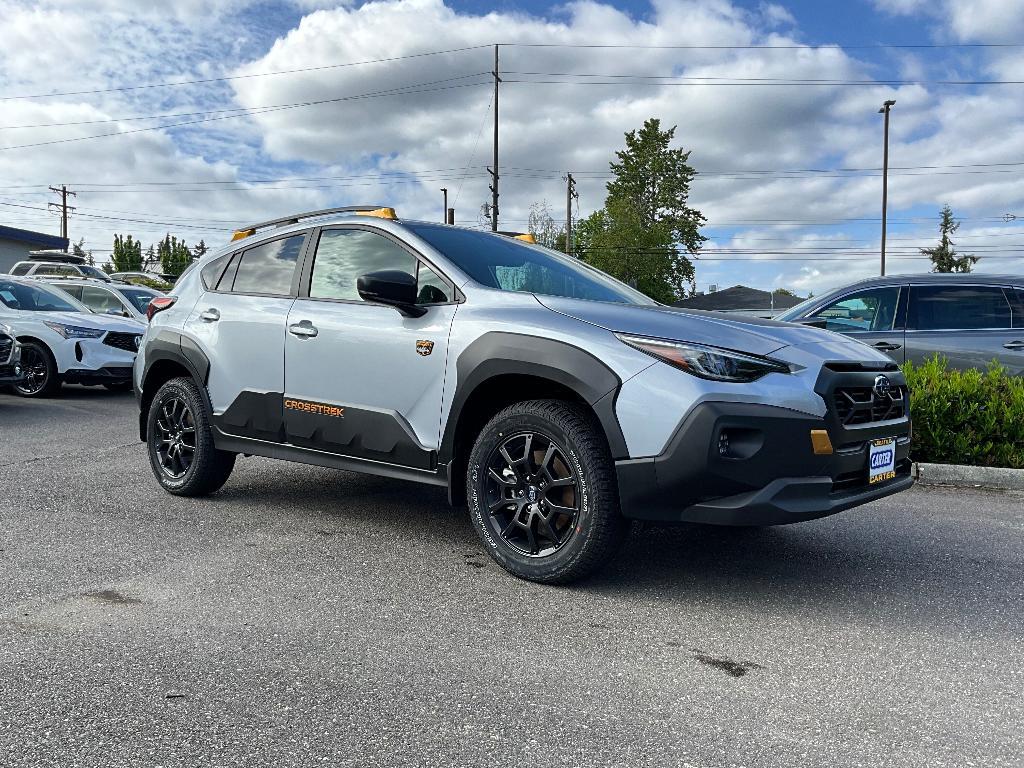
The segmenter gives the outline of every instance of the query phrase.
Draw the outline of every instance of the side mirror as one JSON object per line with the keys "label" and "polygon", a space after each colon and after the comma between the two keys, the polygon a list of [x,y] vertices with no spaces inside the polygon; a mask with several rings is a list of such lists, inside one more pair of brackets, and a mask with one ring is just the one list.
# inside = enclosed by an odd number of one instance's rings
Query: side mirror
{"label": "side mirror", "polygon": [[426,313],[426,308],[417,305],[416,278],[412,275],[400,270],[381,270],[359,276],[357,280],[357,292],[364,301],[392,306],[405,316],[418,317]]}

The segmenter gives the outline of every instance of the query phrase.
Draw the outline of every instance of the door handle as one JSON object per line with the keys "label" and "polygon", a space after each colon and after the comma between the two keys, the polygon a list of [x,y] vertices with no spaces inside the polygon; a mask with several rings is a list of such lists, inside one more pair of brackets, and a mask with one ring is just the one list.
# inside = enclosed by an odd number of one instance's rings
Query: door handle
{"label": "door handle", "polygon": [[886,342],[878,342],[872,345],[875,349],[886,352],[894,351],[900,349],[902,345],[898,344],[894,344]]}
{"label": "door handle", "polygon": [[1016,340],[1018,341],[1014,341],[1008,342],[1003,345],[1006,349],[1017,350],[1024,349],[1024,341]]}
{"label": "door handle", "polygon": [[318,335],[318,330],[309,320],[305,320],[289,326],[289,332],[294,335],[301,338],[311,338]]}
{"label": "door handle", "polygon": [[215,308],[211,308],[202,312],[200,316],[202,320],[209,322],[213,322],[220,319],[220,315],[219,311]]}

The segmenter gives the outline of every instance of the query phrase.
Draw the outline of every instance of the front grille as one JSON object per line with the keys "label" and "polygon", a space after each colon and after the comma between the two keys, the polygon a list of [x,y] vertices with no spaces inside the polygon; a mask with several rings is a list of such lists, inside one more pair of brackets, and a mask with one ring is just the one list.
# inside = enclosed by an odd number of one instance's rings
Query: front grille
{"label": "front grille", "polygon": [[5,334],[0,334],[0,365],[8,362],[11,356],[14,344],[13,339]]}
{"label": "front grille", "polygon": [[906,412],[907,388],[900,386],[893,386],[887,394],[878,395],[872,387],[840,387],[835,390],[833,400],[838,418],[844,426],[852,426],[903,418]]}
{"label": "front grille", "polygon": [[138,344],[137,339],[141,338],[141,334],[134,334],[114,332],[108,332],[102,343],[106,345],[134,353],[138,351]]}

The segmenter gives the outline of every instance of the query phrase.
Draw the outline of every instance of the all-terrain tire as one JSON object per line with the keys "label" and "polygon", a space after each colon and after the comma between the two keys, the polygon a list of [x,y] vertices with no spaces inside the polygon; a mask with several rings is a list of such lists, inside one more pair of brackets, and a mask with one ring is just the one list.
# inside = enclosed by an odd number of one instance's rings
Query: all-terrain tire
{"label": "all-terrain tire", "polygon": [[[550,584],[564,584],[583,578],[608,563],[629,533],[630,523],[621,515],[613,460],[599,423],[591,412],[575,403],[559,400],[528,400],[504,408],[484,426],[476,440],[469,458],[466,476],[468,508],[473,525],[492,558],[511,573],[523,579]],[[542,533],[538,535],[521,523],[526,519]],[[552,512],[572,506],[575,513]],[[555,470],[546,474],[542,461]],[[561,543],[555,543],[562,531],[566,534]],[[500,506],[509,495],[508,507]],[[544,522],[543,514],[555,522]],[[521,450],[523,458],[512,456]],[[556,474],[564,478],[551,482]],[[510,487],[514,476],[517,487]],[[502,534],[507,525],[510,535]],[[515,458],[510,464],[504,457]]]}
{"label": "all-terrain tire", "polygon": [[[147,449],[152,469],[160,485],[170,493],[183,496],[204,496],[213,493],[222,487],[230,476],[237,454],[218,450],[214,443],[210,415],[206,402],[194,381],[186,376],[167,381],[161,386],[151,401],[147,415]],[[174,445],[178,447],[175,460]]]}

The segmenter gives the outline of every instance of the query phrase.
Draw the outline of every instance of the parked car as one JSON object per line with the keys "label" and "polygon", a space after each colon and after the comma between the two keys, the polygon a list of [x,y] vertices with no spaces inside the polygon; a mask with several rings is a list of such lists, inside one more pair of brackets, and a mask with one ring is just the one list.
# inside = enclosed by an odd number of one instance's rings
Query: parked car
{"label": "parked car", "polygon": [[13,330],[8,326],[0,324],[0,386],[18,383],[23,379],[23,375],[20,363],[21,348]]}
{"label": "parked car", "polygon": [[157,273],[138,271],[111,273],[110,276],[111,279],[139,285],[161,290],[168,290],[173,284],[174,280],[173,276],[167,276]]}
{"label": "parked car", "polygon": [[70,254],[57,251],[44,251],[36,258],[17,262],[9,269],[9,274],[26,277],[65,277],[92,278],[106,282],[110,282],[111,278],[103,271],[84,262],[84,258]]}
{"label": "parked car", "polygon": [[391,210],[365,207],[297,215],[243,228],[231,244],[192,266],[181,276],[172,295],[156,298],[134,371],[141,432],[156,480],[170,493],[192,497],[212,493],[227,480],[238,454],[255,454],[444,486],[453,505],[467,503],[473,524],[490,556],[516,576],[554,584],[579,578],[604,563],[624,538],[631,519],[768,526],[822,517],[910,487],[909,422],[904,377],[887,356],[831,332],[752,318],[730,318],[666,307],[575,259],[510,237],[434,223],[399,221]]}
{"label": "parked car", "polygon": [[165,294],[154,289],[120,282],[99,283],[90,279],[69,279],[61,278],[44,281],[52,286],[68,294],[88,307],[91,311],[101,314],[113,314],[146,322],[146,310],[151,299]]}
{"label": "parked car", "polygon": [[932,274],[871,278],[808,300],[779,316],[779,320],[808,324],[839,332],[882,351],[899,364],[909,361],[917,364],[936,354],[944,355],[953,369],[983,368],[996,359],[1011,375],[1024,376],[1024,276],[972,274]]}
{"label": "parked car", "polygon": [[42,396],[57,391],[63,383],[102,384],[113,390],[130,386],[132,366],[145,325],[132,319],[92,314],[89,309],[66,294],[37,280],[0,275],[0,321],[12,328],[21,345],[21,365],[26,378],[13,386],[16,393],[28,397]]}

